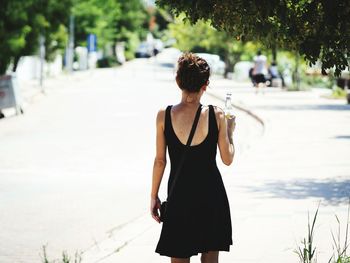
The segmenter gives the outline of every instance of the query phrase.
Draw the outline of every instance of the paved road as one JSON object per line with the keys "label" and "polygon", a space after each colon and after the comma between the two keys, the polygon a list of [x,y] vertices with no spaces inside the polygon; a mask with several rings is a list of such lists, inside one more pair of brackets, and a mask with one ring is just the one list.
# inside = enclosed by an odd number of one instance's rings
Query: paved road
{"label": "paved road", "polygon": [[[245,83],[237,83],[220,79],[211,82],[213,88],[211,92],[216,96],[221,97],[228,91],[233,93],[234,102],[244,106],[262,118],[265,124],[264,136],[255,141],[245,153],[237,155],[231,168],[221,168],[230,203],[233,225],[233,245],[230,253],[220,253],[221,262],[270,263],[278,262],[289,263],[298,262],[298,257],[294,252],[302,239],[307,237],[307,220],[309,211],[311,219],[320,202],[320,208],[315,228],[314,243],[318,262],[328,262],[333,252],[331,229],[337,238],[338,226],[335,215],[340,219],[341,243],[344,244],[348,204],[350,193],[350,105],[345,105],[344,101],[329,100],[321,96],[329,91],[316,89],[306,92],[287,92],[277,89],[267,89],[265,94],[254,95],[254,90]],[[111,238],[92,248],[83,255],[86,263],[141,262],[158,263],[168,261],[154,252],[161,228],[148,217],[144,217],[115,232]],[[193,257],[190,262],[199,262],[199,257]],[[243,131],[253,132],[256,126]],[[236,136],[236,142],[240,142],[243,137]]]}
{"label": "paved road", "polygon": [[[5,118],[0,123],[0,263],[25,262],[40,262],[41,245],[47,245],[48,254],[51,259],[56,258],[66,249],[72,255],[76,250],[83,251],[111,237],[115,231],[148,213],[150,178],[154,155],[154,135],[155,118],[157,110],[165,105],[177,103],[179,96],[179,91],[173,80],[174,76],[172,70],[155,66],[152,61],[140,59],[132,62],[121,68],[79,73],[46,81],[47,96],[37,96],[26,108],[26,113],[22,116]],[[260,135],[261,127],[251,118],[241,112],[237,114],[241,121],[237,129],[238,151],[243,154]],[[222,103],[208,96],[204,96],[204,103]]]}

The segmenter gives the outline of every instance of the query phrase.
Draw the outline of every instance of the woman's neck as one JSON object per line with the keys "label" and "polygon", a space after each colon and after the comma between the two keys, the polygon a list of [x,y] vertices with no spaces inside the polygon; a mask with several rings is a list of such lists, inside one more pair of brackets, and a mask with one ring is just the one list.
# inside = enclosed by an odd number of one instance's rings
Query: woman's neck
{"label": "woman's neck", "polygon": [[180,104],[188,106],[198,106],[200,103],[201,96],[200,92],[196,93],[191,93],[183,91],[182,94],[182,96]]}

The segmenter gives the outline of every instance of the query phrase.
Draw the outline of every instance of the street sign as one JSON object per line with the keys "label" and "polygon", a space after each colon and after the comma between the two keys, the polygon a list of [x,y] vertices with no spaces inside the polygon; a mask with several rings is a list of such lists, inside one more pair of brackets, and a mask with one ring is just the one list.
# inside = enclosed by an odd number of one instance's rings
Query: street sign
{"label": "street sign", "polygon": [[97,36],[94,34],[88,34],[87,41],[87,46],[89,54],[91,52],[96,52],[97,50]]}
{"label": "street sign", "polygon": [[19,91],[17,83],[17,80],[14,74],[10,75],[8,75],[0,76],[0,109],[10,108],[14,107],[16,109],[16,113],[18,114],[22,112],[24,112],[23,111],[20,106],[19,99]]}

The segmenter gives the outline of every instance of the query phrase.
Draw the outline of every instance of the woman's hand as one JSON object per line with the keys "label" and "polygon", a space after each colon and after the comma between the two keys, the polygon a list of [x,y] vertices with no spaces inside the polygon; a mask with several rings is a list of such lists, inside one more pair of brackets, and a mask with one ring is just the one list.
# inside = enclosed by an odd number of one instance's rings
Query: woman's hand
{"label": "woman's hand", "polygon": [[237,117],[233,116],[229,118],[227,118],[227,133],[230,141],[232,144],[232,135],[235,129],[236,125],[235,118]]}
{"label": "woman's hand", "polygon": [[160,220],[160,216],[158,211],[159,211],[161,206],[161,202],[159,198],[157,197],[155,198],[151,197],[151,203],[150,208],[151,214],[154,220],[155,220],[159,223],[161,222]]}

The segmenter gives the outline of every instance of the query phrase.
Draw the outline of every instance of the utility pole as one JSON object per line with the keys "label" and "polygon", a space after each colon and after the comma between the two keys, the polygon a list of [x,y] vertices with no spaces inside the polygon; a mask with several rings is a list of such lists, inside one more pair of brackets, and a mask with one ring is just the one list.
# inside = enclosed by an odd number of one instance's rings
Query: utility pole
{"label": "utility pole", "polygon": [[69,21],[69,35],[68,46],[66,56],[66,68],[70,74],[73,70],[74,51],[74,17],[71,13]]}
{"label": "utility pole", "polygon": [[39,45],[40,63],[40,80],[39,80],[41,92],[44,93],[45,93],[43,82],[44,75],[44,71],[45,55],[45,38],[43,34],[40,34],[39,39]]}

